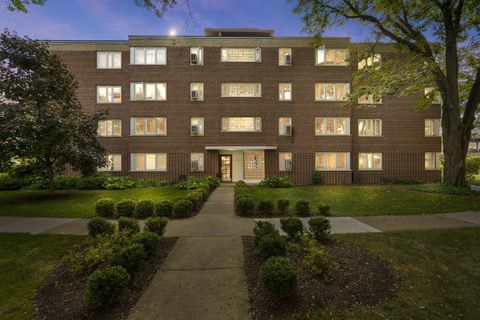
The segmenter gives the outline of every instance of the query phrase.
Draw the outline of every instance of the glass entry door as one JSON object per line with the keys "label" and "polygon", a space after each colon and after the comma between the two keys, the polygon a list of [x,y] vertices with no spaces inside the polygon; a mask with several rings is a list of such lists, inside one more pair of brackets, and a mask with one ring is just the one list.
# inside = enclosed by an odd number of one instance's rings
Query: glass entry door
{"label": "glass entry door", "polygon": [[226,182],[231,182],[232,180],[232,155],[222,155],[224,154],[220,155],[220,175],[221,181]]}

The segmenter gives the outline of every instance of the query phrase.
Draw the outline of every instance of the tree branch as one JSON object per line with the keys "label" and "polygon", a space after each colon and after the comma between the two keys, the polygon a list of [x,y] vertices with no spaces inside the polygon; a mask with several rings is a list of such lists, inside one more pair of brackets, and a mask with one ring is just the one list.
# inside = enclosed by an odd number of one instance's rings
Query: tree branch
{"label": "tree branch", "polygon": [[471,129],[472,126],[475,119],[475,114],[478,107],[480,103],[480,68],[477,69],[476,77],[471,89],[465,108],[464,115],[462,120],[466,130]]}

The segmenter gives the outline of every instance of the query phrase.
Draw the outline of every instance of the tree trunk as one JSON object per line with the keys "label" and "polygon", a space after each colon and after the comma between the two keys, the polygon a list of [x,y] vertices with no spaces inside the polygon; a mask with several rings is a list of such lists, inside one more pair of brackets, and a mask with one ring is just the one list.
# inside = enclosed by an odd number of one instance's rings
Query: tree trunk
{"label": "tree trunk", "polygon": [[50,163],[49,162],[46,166],[46,170],[48,179],[49,193],[51,195],[53,195],[55,193],[54,174],[53,165]]}
{"label": "tree trunk", "polygon": [[465,164],[468,148],[468,139],[465,134],[461,119],[455,114],[446,114],[448,109],[444,109],[442,122],[448,122],[448,124],[444,123],[443,128],[443,146],[444,160],[443,183],[446,185],[456,187],[462,187],[466,185],[465,173],[466,175]]}

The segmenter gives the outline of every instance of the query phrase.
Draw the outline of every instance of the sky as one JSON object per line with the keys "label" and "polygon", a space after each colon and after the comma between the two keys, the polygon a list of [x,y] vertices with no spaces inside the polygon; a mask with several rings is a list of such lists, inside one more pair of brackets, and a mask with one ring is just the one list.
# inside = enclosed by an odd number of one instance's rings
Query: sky
{"label": "sky", "polygon": [[[5,0],[0,0],[0,30],[7,28],[21,35],[27,35],[32,38],[58,40],[68,39],[77,40],[126,40],[129,35],[167,35],[173,30],[179,35],[203,35],[204,28],[219,28],[252,27],[270,29],[275,29],[275,36],[291,36],[308,35],[302,32],[303,23],[300,17],[292,12],[296,1],[289,2],[285,0],[189,0],[192,17],[189,18],[189,10],[184,0],[179,0],[179,4],[175,8],[169,10],[161,19],[145,8],[136,6],[133,0],[47,0],[44,6],[30,6],[28,13],[9,12],[5,8]],[[334,36],[351,37],[353,41],[361,41],[367,39],[368,32],[357,25],[345,25],[328,31],[324,36]]]}

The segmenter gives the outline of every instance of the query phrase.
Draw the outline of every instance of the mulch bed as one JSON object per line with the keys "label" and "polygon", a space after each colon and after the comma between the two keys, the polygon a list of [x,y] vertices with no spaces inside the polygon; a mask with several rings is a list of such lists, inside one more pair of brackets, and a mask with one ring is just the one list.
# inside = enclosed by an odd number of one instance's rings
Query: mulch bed
{"label": "mulch bed", "polygon": [[323,308],[333,305],[341,309],[346,309],[354,305],[370,306],[394,298],[401,281],[399,277],[395,275],[392,269],[376,258],[365,252],[341,242],[333,240],[323,243],[331,257],[339,266],[338,270],[330,280],[326,281],[314,279],[302,264],[303,254],[289,245],[287,255],[291,262],[298,268],[298,287],[295,295],[285,299],[280,299],[273,297],[262,284],[260,275],[261,259],[255,247],[252,237],[243,237],[243,242],[245,257],[245,270],[247,279],[252,320],[273,319],[302,319],[304,315],[310,314],[316,309]]}
{"label": "mulch bed", "polygon": [[39,320],[119,320],[127,318],[131,310],[135,305],[153,278],[167,256],[173,247],[178,238],[172,237],[161,239],[161,243],[154,256],[145,264],[143,268],[134,274],[132,278],[132,284],[127,295],[120,300],[118,304],[109,309],[98,312],[92,312],[87,309],[85,301],[86,281],[88,274],[73,273],[66,262],[61,262],[47,277],[43,284],[37,292],[35,304],[34,319]]}

